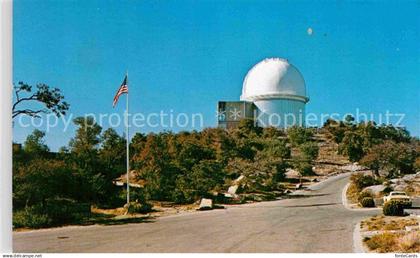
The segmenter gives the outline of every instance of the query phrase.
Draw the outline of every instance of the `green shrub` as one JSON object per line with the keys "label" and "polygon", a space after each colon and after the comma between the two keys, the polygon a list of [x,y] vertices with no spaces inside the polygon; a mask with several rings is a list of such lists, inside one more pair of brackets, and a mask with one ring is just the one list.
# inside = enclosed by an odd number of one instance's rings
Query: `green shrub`
{"label": "green shrub", "polygon": [[369,175],[357,174],[353,174],[350,179],[356,186],[359,190],[360,191],[366,187],[378,184],[379,182],[373,177]]}
{"label": "green shrub", "polygon": [[371,197],[366,197],[362,199],[360,203],[362,207],[375,207],[374,199]]}
{"label": "green shrub", "polygon": [[147,213],[152,211],[152,205],[149,203],[145,203],[131,202],[128,207],[128,213],[132,214],[137,213]]}
{"label": "green shrub", "polygon": [[392,190],[393,192],[393,188],[388,184],[386,184],[384,189],[381,193],[384,195],[388,195]]}
{"label": "green shrub", "polygon": [[364,192],[360,192],[358,195],[358,199],[357,197],[359,203],[361,203],[364,198],[369,198],[367,197],[373,198],[372,194],[371,193],[367,191],[362,191]]}
{"label": "green shrub", "polygon": [[70,199],[56,198],[46,200],[44,206],[40,204],[24,208],[24,209],[16,211],[13,216],[13,225],[17,228],[21,227],[38,228],[54,226],[77,222],[81,220],[81,219],[90,215],[90,204],[84,203],[79,203]]}
{"label": "green shrub", "polygon": [[295,167],[299,172],[302,176],[307,176],[314,175],[313,169],[311,164],[307,162],[298,162],[295,166]]}
{"label": "green shrub", "polygon": [[383,214],[387,216],[403,216],[404,214],[404,205],[403,203],[399,201],[392,200],[390,201],[385,203],[383,207]]}
{"label": "green shrub", "polygon": [[85,203],[79,203],[74,200],[70,199],[58,198],[48,199],[46,202],[46,207],[43,213],[48,214],[54,224],[59,225],[74,222],[79,220],[82,218],[90,215],[90,205]]}
{"label": "green shrub", "polygon": [[287,135],[289,139],[293,146],[298,146],[306,142],[309,142],[311,139],[313,135],[313,131],[311,129],[302,127],[294,126],[287,129]]}
{"label": "green shrub", "polygon": [[319,148],[316,142],[306,142],[302,144],[301,144],[299,148],[302,153],[303,156],[306,160],[311,161],[315,160],[318,157],[319,153]]}
{"label": "green shrub", "polygon": [[24,227],[31,228],[41,228],[51,226],[52,222],[52,219],[46,214],[39,214],[36,208],[32,207],[30,207],[23,210],[18,211],[13,214],[13,226],[16,228],[20,228]]}

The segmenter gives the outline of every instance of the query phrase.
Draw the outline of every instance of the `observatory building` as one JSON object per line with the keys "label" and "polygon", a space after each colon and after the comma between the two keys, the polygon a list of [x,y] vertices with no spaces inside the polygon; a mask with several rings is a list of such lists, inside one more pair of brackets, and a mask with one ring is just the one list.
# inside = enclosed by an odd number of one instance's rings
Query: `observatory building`
{"label": "observatory building", "polygon": [[305,82],[300,72],[291,64],[286,59],[278,58],[267,58],[255,65],[247,74],[244,79],[240,101],[218,101],[218,126],[224,128],[229,128],[236,127],[241,119],[247,118],[255,121],[258,126],[265,127],[271,126],[283,128],[289,127],[295,125],[304,125],[305,111],[305,104],[310,100],[307,96]]}

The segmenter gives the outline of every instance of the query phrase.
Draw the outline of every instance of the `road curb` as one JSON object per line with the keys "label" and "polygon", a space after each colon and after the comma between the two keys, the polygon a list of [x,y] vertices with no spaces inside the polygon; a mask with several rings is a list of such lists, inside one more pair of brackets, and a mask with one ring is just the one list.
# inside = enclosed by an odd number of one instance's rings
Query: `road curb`
{"label": "road curb", "polygon": [[349,185],[350,187],[350,183],[351,182],[347,183],[343,189],[342,194],[342,205],[348,210],[359,212],[360,211],[369,211],[376,210],[380,210],[382,209],[378,207],[366,208],[362,208],[358,207],[356,208],[352,208],[349,204],[346,193],[348,189]]}
{"label": "road curb", "polygon": [[355,210],[353,209],[349,206],[347,196],[346,194],[349,186],[350,186],[350,182],[348,183],[347,183],[343,189],[342,194],[342,203],[345,208],[349,210],[353,210],[351,211]]}
{"label": "road curb", "polygon": [[353,231],[353,252],[356,253],[368,253],[363,244],[363,241],[360,230],[360,222],[358,222],[355,226],[354,230]]}

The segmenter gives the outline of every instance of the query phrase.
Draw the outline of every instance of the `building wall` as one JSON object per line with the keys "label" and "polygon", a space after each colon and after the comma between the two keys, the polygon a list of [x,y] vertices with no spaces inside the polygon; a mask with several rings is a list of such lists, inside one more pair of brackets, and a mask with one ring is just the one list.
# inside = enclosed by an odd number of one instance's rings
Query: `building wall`
{"label": "building wall", "polygon": [[240,101],[218,101],[218,125],[219,127],[228,129],[237,127],[240,121],[241,120],[247,118],[253,119],[254,117],[255,106],[252,102]]}
{"label": "building wall", "polygon": [[270,100],[259,100],[254,102],[257,109],[257,121],[258,125],[263,127],[272,126],[286,128],[291,126],[296,125],[304,126],[305,122],[305,103],[300,101],[295,100],[279,99],[272,99]]}

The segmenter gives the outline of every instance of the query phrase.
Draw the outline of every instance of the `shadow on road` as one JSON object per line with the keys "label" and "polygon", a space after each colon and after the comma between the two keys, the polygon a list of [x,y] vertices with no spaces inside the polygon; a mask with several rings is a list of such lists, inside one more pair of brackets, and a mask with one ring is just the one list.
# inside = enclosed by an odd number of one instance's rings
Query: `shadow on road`
{"label": "shadow on road", "polygon": [[341,204],[342,203],[324,203],[320,204],[316,204],[300,205],[284,206],[281,207],[291,208],[308,207],[314,207],[325,206],[329,206]]}
{"label": "shadow on road", "polygon": [[118,225],[134,223],[151,223],[155,222],[155,217],[135,217],[131,218],[127,218],[119,219],[112,218],[114,219],[108,219],[96,221],[95,224],[104,225]]}
{"label": "shadow on road", "polygon": [[329,193],[327,194],[292,194],[287,196],[287,199],[306,198],[315,197],[328,196],[332,194]]}
{"label": "shadow on road", "polygon": [[93,224],[100,225],[118,225],[134,223],[150,223],[155,222],[156,218],[153,216],[144,216],[140,217],[136,216],[131,216],[133,217],[127,216],[119,217],[114,215],[94,213],[88,220],[82,221],[77,224],[82,225],[95,225]]}

